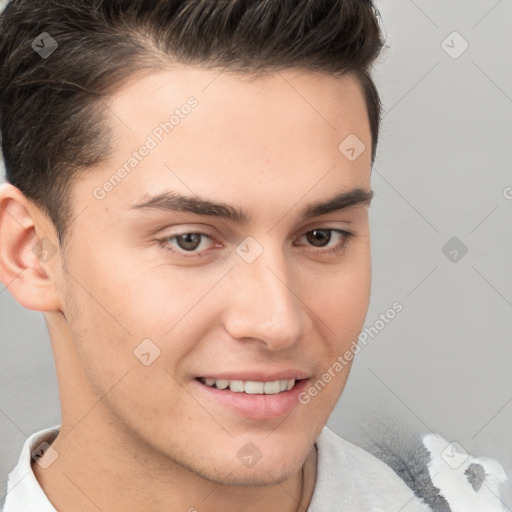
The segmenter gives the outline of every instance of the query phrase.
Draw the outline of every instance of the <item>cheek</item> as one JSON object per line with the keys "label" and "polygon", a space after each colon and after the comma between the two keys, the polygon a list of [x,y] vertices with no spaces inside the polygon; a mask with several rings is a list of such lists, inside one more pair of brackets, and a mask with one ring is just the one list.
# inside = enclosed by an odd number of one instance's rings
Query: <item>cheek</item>
{"label": "cheek", "polygon": [[323,342],[313,349],[312,357],[319,361],[317,377],[301,396],[308,413],[318,419],[322,418],[326,422],[342,393],[348,379],[357,347],[358,337],[364,325],[370,298],[371,280],[371,266],[369,253],[359,253],[359,257],[346,262],[342,265],[333,268],[333,272],[317,279],[307,298],[312,310],[316,312],[316,328]]}
{"label": "cheek", "polygon": [[340,279],[340,283],[338,289],[332,291],[329,313],[333,328],[337,332],[346,332],[352,339],[358,335],[363,327],[369,304],[370,298],[371,278],[366,271],[360,273],[346,276],[345,279]]}
{"label": "cheek", "polygon": [[[123,368],[139,363],[133,351],[146,339],[151,340],[167,359],[170,368],[193,349],[193,343],[182,343],[172,345],[172,356],[169,360],[169,343],[178,332],[182,333],[185,325],[200,312],[204,312],[202,300],[219,280],[226,269],[220,268],[207,272],[198,267],[194,268],[179,267],[168,264],[163,259],[142,261],[140,257],[126,249],[115,251],[110,245],[111,253],[124,254],[123,258],[113,259],[108,251],[96,251],[82,262],[77,260],[70,267],[68,306],[70,313],[70,325],[76,344],[76,349],[90,368],[97,368],[107,383],[107,375],[114,380]],[[194,326],[195,331],[188,337],[192,340],[200,338],[202,328],[207,326],[208,322]],[[74,252],[79,255],[86,247],[77,247]]]}
{"label": "cheek", "polygon": [[[108,251],[96,252],[84,262],[75,263],[72,273],[83,287],[71,282],[75,289],[76,301],[80,306],[79,315],[88,317],[87,321],[99,319],[103,328],[112,327],[134,337],[146,337],[150,335],[164,336],[174,324],[188,312],[215,283],[216,276],[191,269],[168,264],[164,258],[155,257],[152,249],[143,252],[140,248],[117,247],[111,243]],[[112,259],[112,254],[123,255]]]}
{"label": "cheek", "polygon": [[344,347],[357,337],[362,329],[369,305],[371,288],[371,262],[368,244],[362,244],[357,251],[355,250],[338,264],[323,268],[314,275],[308,275],[307,279],[303,277],[304,302],[309,305],[316,314],[318,330],[323,333],[325,339],[331,340],[330,346],[338,351],[345,351]]}

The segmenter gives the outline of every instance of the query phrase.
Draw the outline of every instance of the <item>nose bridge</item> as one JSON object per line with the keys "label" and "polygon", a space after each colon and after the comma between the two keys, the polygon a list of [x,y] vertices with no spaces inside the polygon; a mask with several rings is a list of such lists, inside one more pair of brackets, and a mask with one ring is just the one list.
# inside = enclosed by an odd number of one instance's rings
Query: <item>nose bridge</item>
{"label": "nose bridge", "polygon": [[284,348],[296,342],[303,333],[307,325],[307,316],[304,310],[304,306],[293,290],[289,269],[285,261],[285,256],[276,249],[273,253],[267,248],[254,262],[248,263],[241,258],[237,260],[230,277],[234,292],[228,302],[226,317],[226,329],[235,339],[248,338],[258,339],[264,342],[269,348],[278,349]]}

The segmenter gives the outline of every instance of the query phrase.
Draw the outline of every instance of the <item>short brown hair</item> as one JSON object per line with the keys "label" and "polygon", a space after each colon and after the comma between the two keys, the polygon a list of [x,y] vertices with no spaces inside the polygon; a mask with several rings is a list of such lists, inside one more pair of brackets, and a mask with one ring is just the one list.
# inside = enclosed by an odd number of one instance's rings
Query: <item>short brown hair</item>
{"label": "short brown hair", "polygon": [[[0,126],[7,179],[45,212],[53,222],[61,244],[68,226],[71,209],[71,187],[73,180],[90,167],[103,161],[111,152],[102,99],[114,93],[128,77],[141,70],[161,67],[172,60],[181,63],[223,68],[236,72],[253,73],[296,67],[338,75],[351,73],[358,79],[364,91],[372,138],[372,164],[375,158],[381,115],[381,102],[369,70],[382,49],[383,42],[375,8],[371,0],[11,0],[0,17]],[[45,31],[57,42],[58,48],[45,59],[31,46]]]}

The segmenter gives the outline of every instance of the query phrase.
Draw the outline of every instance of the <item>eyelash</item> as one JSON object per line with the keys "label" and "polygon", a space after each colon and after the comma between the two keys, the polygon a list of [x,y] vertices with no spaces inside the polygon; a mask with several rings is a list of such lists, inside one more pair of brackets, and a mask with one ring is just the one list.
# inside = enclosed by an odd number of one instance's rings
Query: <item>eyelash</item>
{"label": "eyelash", "polygon": [[[317,229],[320,230],[334,232],[342,235],[341,242],[329,249],[323,249],[313,250],[314,254],[325,255],[337,254],[344,250],[355,234],[352,232],[344,230],[331,228],[314,228],[316,229],[309,230],[302,234],[300,238],[305,235]],[[190,257],[202,257],[202,254],[198,252],[186,251],[178,251],[170,247],[168,243],[171,240],[187,234],[196,234],[210,239],[214,239],[209,234],[201,231],[188,231],[163,238],[157,240],[163,249],[181,257],[189,258]]]}

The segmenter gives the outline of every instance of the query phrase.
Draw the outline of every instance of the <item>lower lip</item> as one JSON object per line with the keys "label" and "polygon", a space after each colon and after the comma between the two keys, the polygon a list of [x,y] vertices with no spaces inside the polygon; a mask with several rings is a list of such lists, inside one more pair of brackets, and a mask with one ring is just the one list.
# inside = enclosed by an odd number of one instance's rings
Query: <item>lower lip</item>
{"label": "lower lip", "polygon": [[248,394],[244,392],[234,392],[228,389],[222,390],[207,386],[196,379],[191,382],[198,387],[199,392],[204,394],[209,398],[235,412],[248,418],[260,420],[275,419],[288,414],[299,404],[298,396],[306,387],[309,379],[302,379],[296,383],[294,387],[290,390],[274,394]]}

